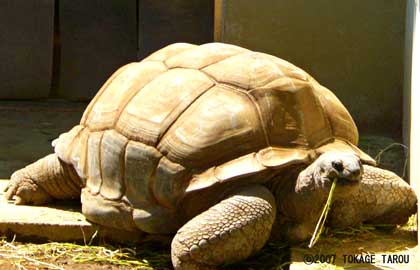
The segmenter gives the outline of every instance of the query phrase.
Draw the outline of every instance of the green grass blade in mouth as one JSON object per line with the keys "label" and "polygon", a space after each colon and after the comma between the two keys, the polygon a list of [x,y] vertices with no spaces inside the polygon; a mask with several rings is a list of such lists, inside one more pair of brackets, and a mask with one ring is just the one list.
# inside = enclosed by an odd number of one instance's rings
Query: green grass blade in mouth
{"label": "green grass blade in mouth", "polygon": [[337,179],[334,179],[333,183],[332,183],[328,198],[316,226],[308,247],[312,248],[318,240],[324,228],[324,226],[332,201],[333,194],[336,186]]}

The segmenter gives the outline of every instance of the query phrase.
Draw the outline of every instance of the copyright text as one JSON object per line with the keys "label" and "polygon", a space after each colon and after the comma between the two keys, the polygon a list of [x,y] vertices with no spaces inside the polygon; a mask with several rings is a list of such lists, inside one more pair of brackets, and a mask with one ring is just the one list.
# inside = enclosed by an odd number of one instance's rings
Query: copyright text
{"label": "copyright text", "polygon": [[[340,256],[344,264],[373,264],[377,263],[388,264],[410,264],[410,256],[406,254],[353,254],[351,255],[344,255]],[[336,263],[337,255],[335,254],[326,254],[322,255],[318,254],[304,254],[303,259],[304,263],[308,265],[315,263],[325,263],[334,264]]]}

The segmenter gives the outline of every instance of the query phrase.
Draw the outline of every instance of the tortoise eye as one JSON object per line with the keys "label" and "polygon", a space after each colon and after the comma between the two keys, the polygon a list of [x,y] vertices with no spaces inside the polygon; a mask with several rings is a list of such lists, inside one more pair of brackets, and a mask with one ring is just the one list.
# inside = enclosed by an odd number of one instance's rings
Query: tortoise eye
{"label": "tortoise eye", "polygon": [[340,161],[333,161],[332,163],[332,167],[339,172],[342,172],[344,170],[343,163]]}

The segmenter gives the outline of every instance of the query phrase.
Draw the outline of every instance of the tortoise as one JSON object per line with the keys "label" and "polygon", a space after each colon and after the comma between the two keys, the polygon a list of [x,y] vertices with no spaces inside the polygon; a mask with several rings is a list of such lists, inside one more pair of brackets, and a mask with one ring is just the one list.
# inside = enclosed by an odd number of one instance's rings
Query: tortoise
{"label": "tortoise", "polygon": [[175,234],[171,246],[172,262],[176,270],[214,269],[219,265],[245,259],[262,248],[270,236],[292,242],[305,240],[311,235],[333,180],[338,179],[329,224],[334,227],[352,226],[363,222],[396,224],[405,222],[416,209],[417,200],[414,190],[394,173],[375,167],[375,161],[358,147],[358,130],[348,111],[334,94],[301,69],[286,61],[274,56],[223,43],[196,44],[176,43],[159,50],[141,61],[124,65],[110,77],[87,107],[79,124],[52,142],[55,152],[14,173],[7,188],[6,197],[15,200],[15,204],[43,204],[54,199],[81,198],[82,212],[91,222],[136,233],[145,232],[149,234]]}

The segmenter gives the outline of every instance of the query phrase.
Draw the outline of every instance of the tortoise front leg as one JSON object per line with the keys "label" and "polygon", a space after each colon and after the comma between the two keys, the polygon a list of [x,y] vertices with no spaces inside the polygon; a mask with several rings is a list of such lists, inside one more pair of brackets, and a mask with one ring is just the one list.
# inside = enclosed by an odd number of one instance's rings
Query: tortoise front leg
{"label": "tortoise front leg", "polygon": [[331,210],[329,223],[333,227],[344,227],[357,225],[363,222],[371,224],[402,224],[406,222],[410,216],[416,212],[417,197],[413,189],[402,179],[393,172],[364,164],[364,173],[358,187],[350,192],[346,197],[340,198],[334,202]]}
{"label": "tortoise front leg", "polygon": [[172,260],[175,270],[205,270],[216,269],[216,266],[243,260],[262,248],[266,241],[268,240],[275,217],[276,210],[274,197],[269,190],[261,186],[249,186],[242,189],[195,217],[183,226],[177,233],[172,242],[172,250],[171,252]]}
{"label": "tortoise front leg", "polygon": [[39,205],[44,204],[53,199],[65,199],[76,198],[80,196],[82,182],[81,181],[72,167],[62,161],[55,154],[51,154],[13,173],[8,185],[5,190],[6,191],[5,198],[11,200],[15,195],[15,204],[30,204]]}

